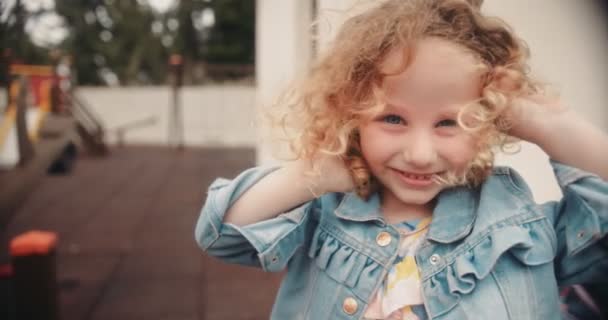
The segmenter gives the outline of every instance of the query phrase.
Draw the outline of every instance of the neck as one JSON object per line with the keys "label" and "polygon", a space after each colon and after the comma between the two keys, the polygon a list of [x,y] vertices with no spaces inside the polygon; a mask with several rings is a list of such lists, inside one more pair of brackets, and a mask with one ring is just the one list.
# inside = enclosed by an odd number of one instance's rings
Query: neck
{"label": "neck", "polygon": [[382,196],[382,203],[381,207],[383,216],[387,223],[391,224],[430,217],[431,216],[435,205],[435,200],[424,204],[417,204],[405,203],[401,201],[393,196],[387,194]]}

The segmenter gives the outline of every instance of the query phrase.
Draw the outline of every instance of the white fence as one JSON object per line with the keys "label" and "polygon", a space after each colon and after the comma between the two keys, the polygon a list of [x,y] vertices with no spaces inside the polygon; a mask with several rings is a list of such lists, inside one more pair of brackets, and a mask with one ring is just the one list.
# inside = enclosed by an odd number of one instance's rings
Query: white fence
{"label": "white fence", "polygon": [[[184,140],[185,145],[202,146],[256,146],[255,113],[255,86],[216,85],[214,86],[187,87],[181,88],[181,98]],[[94,87],[79,87],[77,92],[93,109],[107,129],[107,140],[111,145],[117,142],[120,127],[125,127],[124,144],[167,144],[171,106],[171,89],[167,87],[124,87],[116,88]]]}

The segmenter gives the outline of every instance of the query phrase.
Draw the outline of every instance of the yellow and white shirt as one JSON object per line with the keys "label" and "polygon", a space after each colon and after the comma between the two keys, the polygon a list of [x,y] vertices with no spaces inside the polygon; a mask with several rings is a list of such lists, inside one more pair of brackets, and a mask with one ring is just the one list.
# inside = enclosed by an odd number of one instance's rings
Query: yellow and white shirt
{"label": "yellow and white shirt", "polygon": [[375,320],[423,320],[427,319],[421,289],[421,281],[415,259],[416,250],[423,241],[431,221],[431,217],[416,221],[402,222],[396,226],[402,234],[398,255],[394,265],[387,275],[382,285],[377,291],[372,301],[365,312],[364,319]]}

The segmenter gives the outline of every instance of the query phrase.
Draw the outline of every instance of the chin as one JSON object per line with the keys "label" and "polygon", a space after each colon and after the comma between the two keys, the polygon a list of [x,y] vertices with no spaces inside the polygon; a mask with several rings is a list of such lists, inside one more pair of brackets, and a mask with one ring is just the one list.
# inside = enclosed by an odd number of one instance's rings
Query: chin
{"label": "chin", "polygon": [[397,193],[394,193],[397,198],[404,203],[408,204],[421,205],[425,205],[430,202],[436,197],[440,190],[435,190],[423,192],[417,191],[408,190],[404,190]]}
{"label": "chin", "polygon": [[425,205],[432,201],[435,197],[437,195],[435,195],[431,197],[398,197],[401,201],[404,203],[415,205]]}

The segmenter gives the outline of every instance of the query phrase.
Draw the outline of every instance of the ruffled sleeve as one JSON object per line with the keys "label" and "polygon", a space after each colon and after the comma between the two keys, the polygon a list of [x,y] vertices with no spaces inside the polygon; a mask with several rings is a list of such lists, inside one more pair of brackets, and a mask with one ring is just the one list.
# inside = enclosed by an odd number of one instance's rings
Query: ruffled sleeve
{"label": "ruffled sleeve", "polygon": [[245,226],[239,226],[223,223],[225,213],[232,204],[249,188],[265,176],[278,168],[252,168],[242,173],[233,180],[218,179],[212,183],[208,190],[207,198],[201,212],[195,228],[195,237],[199,246],[210,254],[227,262],[259,267],[267,271],[279,271],[284,268],[295,251],[305,243],[307,235],[310,231],[312,220],[309,213],[314,210],[317,201],[311,201],[271,219]]}
{"label": "ruffled sleeve", "polygon": [[555,261],[555,269],[557,278],[560,285],[566,285],[606,279],[606,274],[608,270],[608,242],[605,237],[608,232],[608,181],[604,180],[598,176],[560,163],[552,161],[552,165],[559,184],[563,193],[563,198],[558,202],[550,202],[542,205],[541,207],[546,216],[553,222],[557,238],[557,255]]}

